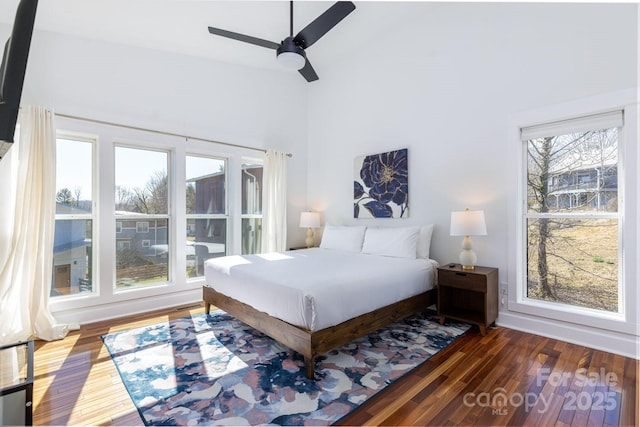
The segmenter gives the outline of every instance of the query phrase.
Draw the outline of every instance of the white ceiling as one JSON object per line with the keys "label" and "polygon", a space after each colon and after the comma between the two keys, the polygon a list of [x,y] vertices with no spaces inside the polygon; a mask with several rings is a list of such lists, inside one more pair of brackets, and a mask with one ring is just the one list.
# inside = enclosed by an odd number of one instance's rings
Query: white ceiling
{"label": "white ceiling", "polygon": [[[39,0],[35,29],[48,31],[111,42],[211,58],[221,61],[262,68],[279,69],[273,50],[240,42],[209,34],[207,27],[211,26],[249,35],[278,43],[289,34],[289,1],[143,0]],[[411,16],[410,2],[355,1],[356,9],[315,44],[307,49],[308,58],[317,70],[320,63],[325,67],[386,32],[401,28]],[[330,1],[296,1],[294,5],[294,35],[335,3]],[[19,0],[1,0],[0,5],[0,22],[11,24]]]}

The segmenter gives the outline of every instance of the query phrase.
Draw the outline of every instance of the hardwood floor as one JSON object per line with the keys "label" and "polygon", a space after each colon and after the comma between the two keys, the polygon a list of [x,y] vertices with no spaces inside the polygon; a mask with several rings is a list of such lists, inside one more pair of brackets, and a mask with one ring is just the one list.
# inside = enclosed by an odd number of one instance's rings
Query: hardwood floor
{"label": "hardwood floor", "polygon": [[[638,398],[639,361],[632,359],[555,340],[503,328],[494,328],[483,338],[475,328],[408,375],[390,386],[341,421],[340,425],[448,425],[617,426],[638,426],[639,403]],[[36,341],[34,400],[34,425],[143,425],[100,338],[104,334],[182,317],[203,312],[201,305],[164,310],[86,325],[63,340],[51,342]]]}

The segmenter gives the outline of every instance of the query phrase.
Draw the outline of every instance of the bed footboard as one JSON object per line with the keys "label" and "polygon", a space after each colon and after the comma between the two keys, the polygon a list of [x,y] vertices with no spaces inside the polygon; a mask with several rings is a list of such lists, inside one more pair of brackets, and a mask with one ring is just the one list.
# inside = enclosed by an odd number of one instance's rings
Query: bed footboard
{"label": "bed footboard", "polygon": [[293,325],[259,311],[248,305],[217,292],[206,284],[203,288],[203,298],[206,312],[208,315],[212,304],[250,326],[258,330],[303,355],[305,364],[306,377],[310,379],[315,379],[315,360],[316,356],[338,347],[387,325],[416,313],[435,303],[436,299],[436,291],[432,290],[381,308],[346,321],[338,325],[314,332]]}
{"label": "bed footboard", "polygon": [[205,305],[205,311],[209,315],[211,305],[216,306],[250,326],[258,330],[303,355],[307,373],[307,377],[314,379],[314,368],[315,356],[312,351],[312,332],[295,326],[257,310],[246,304],[222,294],[207,286],[203,286],[203,298]]}

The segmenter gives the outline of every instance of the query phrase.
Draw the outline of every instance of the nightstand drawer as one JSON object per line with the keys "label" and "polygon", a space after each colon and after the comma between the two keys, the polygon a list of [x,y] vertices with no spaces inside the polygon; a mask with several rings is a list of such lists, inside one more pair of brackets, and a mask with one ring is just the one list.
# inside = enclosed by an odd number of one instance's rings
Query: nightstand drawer
{"label": "nightstand drawer", "polygon": [[486,281],[484,277],[473,273],[461,271],[456,271],[438,270],[438,283],[445,283],[447,286],[481,292],[486,292]]}

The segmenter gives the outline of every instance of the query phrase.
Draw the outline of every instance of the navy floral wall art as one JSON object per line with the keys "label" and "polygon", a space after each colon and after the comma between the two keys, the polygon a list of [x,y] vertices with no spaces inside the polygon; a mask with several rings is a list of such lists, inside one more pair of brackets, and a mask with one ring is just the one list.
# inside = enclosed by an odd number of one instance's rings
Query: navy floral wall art
{"label": "navy floral wall art", "polygon": [[409,213],[408,196],[408,151],[407,148],[378,154],[357,157],[354,162],[354,218],[407,218]]}

